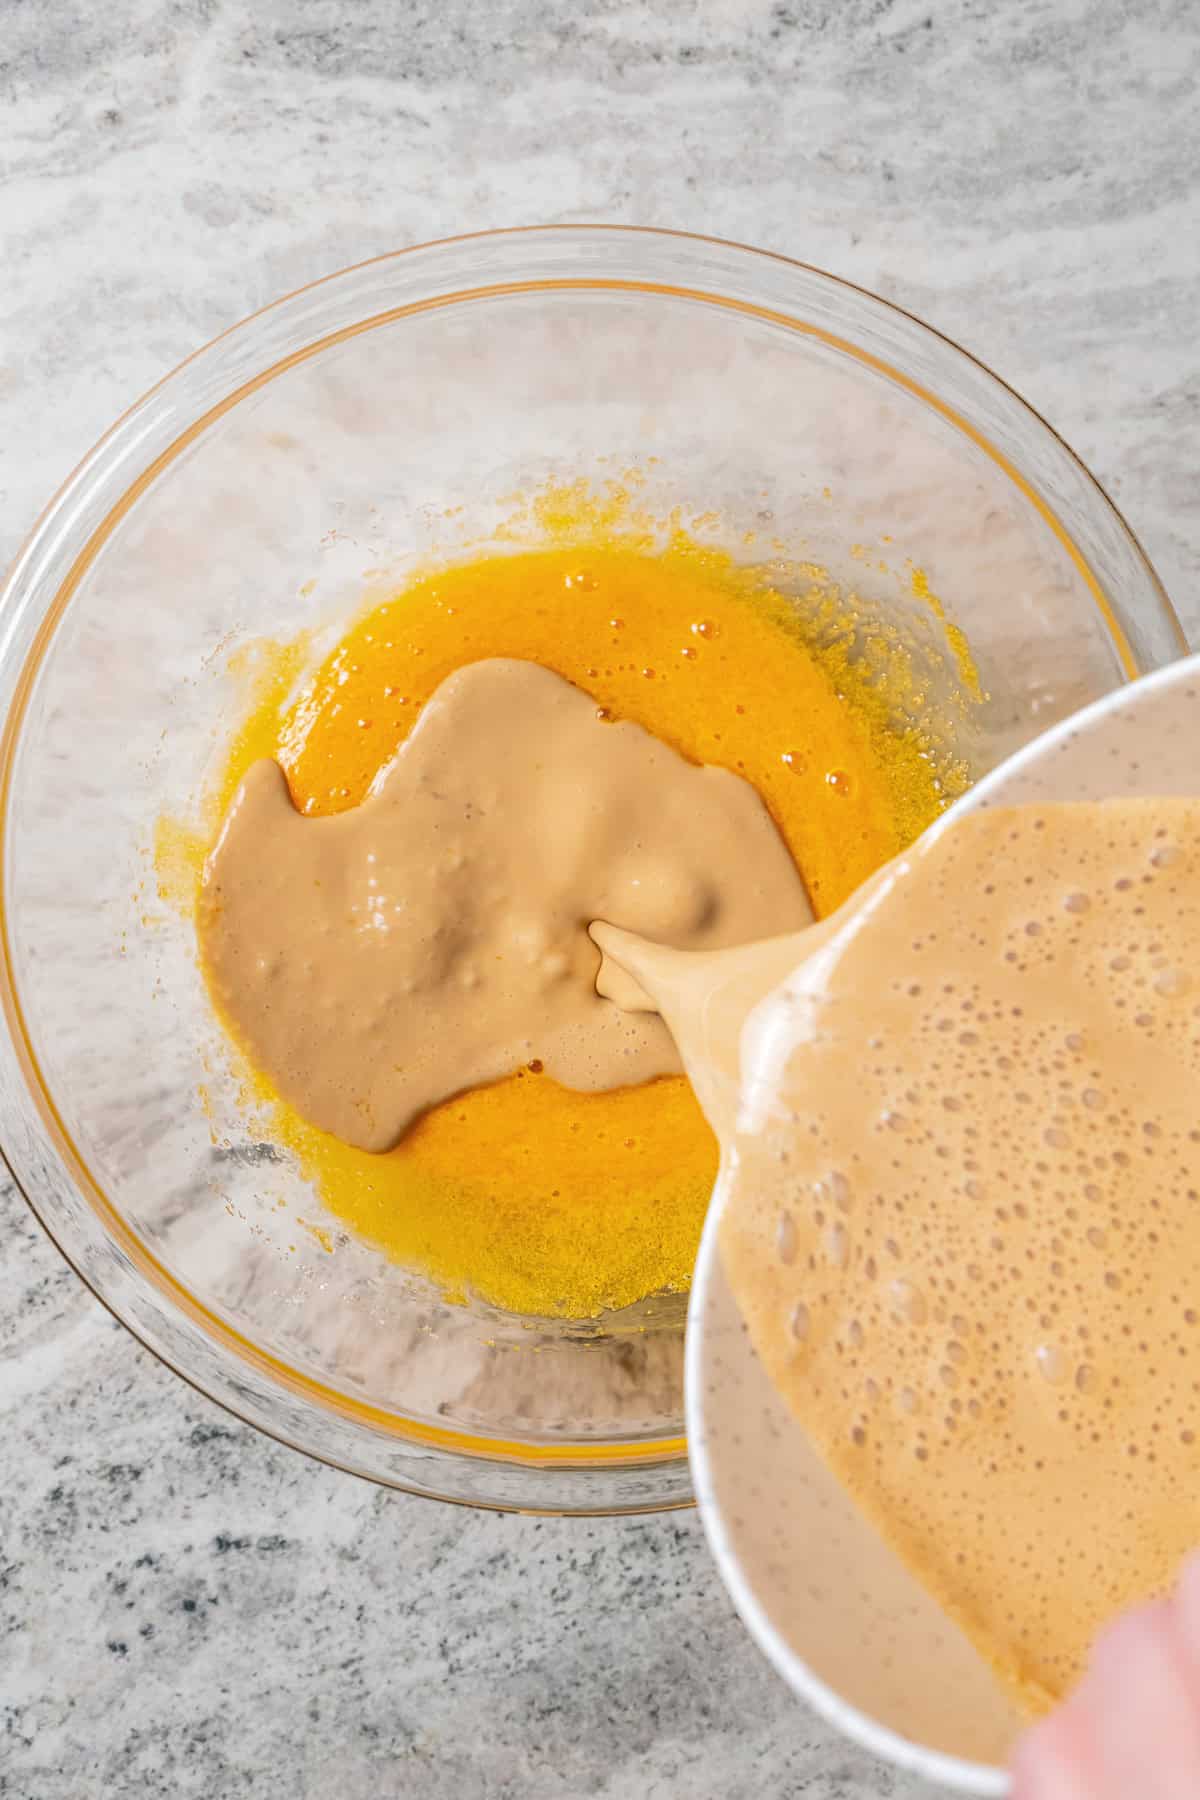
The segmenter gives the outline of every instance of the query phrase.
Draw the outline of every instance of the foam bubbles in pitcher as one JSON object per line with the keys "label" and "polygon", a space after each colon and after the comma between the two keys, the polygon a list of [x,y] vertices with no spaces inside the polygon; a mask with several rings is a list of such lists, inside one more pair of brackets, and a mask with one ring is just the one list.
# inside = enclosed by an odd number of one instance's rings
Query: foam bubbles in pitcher
{"label": "foam bubbles in pitcher", "polygon": [[[783,1066],[772,1137],[742,1140],[721,1236],[730,1275],[766,1365],[843,1480],[1022,1694],[1039,1706],[1071,1684],[1097,1626],[1117,1607],[1156,1588],[1200,1534],[1200,802],[1130,802],[975,813],[920,852],[883,904],[846,936],[818,1001],[785,1013],[798,1037]],[[761,1255],[764,1221],[788,1217],[790,1257]],[[802,1307],[803,1331],[777,1329]]]}

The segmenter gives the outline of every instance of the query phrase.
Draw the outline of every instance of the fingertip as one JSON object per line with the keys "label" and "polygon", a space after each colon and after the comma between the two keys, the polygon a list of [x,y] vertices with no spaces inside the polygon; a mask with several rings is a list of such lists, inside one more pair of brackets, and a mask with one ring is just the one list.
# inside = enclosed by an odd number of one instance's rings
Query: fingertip
{"label": "fingertip", "polygon": [[1050,1753],[1047,1741],[1048,1723],[1040,1723],[1024,1732],[1017,1745],[1010,1761],[1011,1789],[1011,1800],[1039,1800],[1039,1783]]}
{"label": "fingertip", "polygon": [[1052,1715],[1029,1728],[1018,1743],[1010,1763],[1012,1784],[1010,1800],[1088,1800],[1094,1791],[1086,1755],[1083,1749],[1073,1702],[1068,1702]]}
{"label": "fingertip", "polygon": [[1089,1671],[1105,1676],[1123,1678],[1141,1670],[1148,1662],[1154,1662],[1172,1642],[1172,1623],[1170,1603],[1164,1600],[1156,1600],[1135,1608],[1119,1616],[1104,1627],[1096,1638],[1089,1655]]}

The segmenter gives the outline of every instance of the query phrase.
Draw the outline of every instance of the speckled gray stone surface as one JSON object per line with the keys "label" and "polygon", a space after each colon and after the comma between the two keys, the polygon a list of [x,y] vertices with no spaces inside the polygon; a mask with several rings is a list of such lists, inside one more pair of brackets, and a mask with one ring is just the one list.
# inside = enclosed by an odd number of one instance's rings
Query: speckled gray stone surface
{"label": "speckled gray stone surface", "polygon": [[[257,0],[253,7],[214,0],[0,0],[0,557],[7,559],[51,490],[121,408],[190,349],[280,291],[397,244],[490,225],[583,218],[695,228],[798,254],[896,298],[977,351],[1060,427],[1126,509],[1197,639],[1200,635],[1200,15],[1191,0],[601,0],[586,9],[545,0]],[[859,1800],[924,1792],[831,1737],[761,1663],[724,1599],[693,1517],[592,1523],[484,1517],[387,1494],[303,1461],[234,1424],[155,1365],[83,1292],[9,1191],[0,1215],[0,1794],[22,1800],[439,1796]]]}

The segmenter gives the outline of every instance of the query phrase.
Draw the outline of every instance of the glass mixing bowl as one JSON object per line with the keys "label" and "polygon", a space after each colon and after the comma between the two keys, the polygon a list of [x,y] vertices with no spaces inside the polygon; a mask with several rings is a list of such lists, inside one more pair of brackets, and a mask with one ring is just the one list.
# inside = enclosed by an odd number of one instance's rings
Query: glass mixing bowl
{"label": "glass mixing bowl", "polygon": [[185,813],[240,704],[226,654],[250,638],[290,636],[355,608],[369,569],[394,574],[444,541],[448,514],[464,539],[488,540],[517,491],[638,468],[642,506],[709,513],[717,540],[746,560],[777,531],[856,589],[866,613],[932,615],[893,575],[912,560],[969,640],[987,696],[964,747],[975,773],[1067,711],[1181,652],[1184,643],[1159,583],[1121,518],[1071,452],[1011,391],[944,338],[874,297],[804,265],[707,239],[621,229],[559,227],[465,238],[394,254],[319,282],[255,315],[188,360],[132,409],[85,459],[37,524],[6,585],[0,610],[3,848],[1,1103],[6,1159],[39,1218],[91,1289],[164,1361],[243,1418],[306,1452],[386,1483],[470,1503],[558,1511],[636,1511],[689,1500],[681,1399],[682,1300],[649,1301],[626,1316],[571,1325],[446,1304],[427,1284],[340,1232],[330,1256],[312,1230],[314,1202],[295,1168],[245,1127],[196,965],[188,926],[155,906],[150,847],[159,815]]}

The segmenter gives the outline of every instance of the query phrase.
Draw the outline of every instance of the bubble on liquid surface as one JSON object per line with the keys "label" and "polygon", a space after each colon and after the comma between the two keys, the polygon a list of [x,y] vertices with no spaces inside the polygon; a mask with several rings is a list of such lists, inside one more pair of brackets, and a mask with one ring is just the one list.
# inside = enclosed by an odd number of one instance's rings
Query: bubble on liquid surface
{"label": "bubble on liquid surface", "polygon": [[890,1283],[888,1291],[889,1303],[895,1315],[916,1326],[924,1324],[928,1317],[928,1306],[923,1293],[911,1282],[901,1277]]}
{"label": "bubble on liquid surface", "polygon": [[843,1211],[850,1212],[852,1201],[852,1194],[849,1182],[843,1173],[835,1169],[830,1175],[829,1180],[830,1188],[835,1204]]}
{"label": "bubble on liquid surface", "polygon": [[1152,984],[1157,993],[1168,998],[1178,998],[1189,992],[1193,984],[1192,978],[1187,971],[1177,968],[1170,968],[1159,973]]}
{"label": "bubble on liquid surface", "polygon": [[840,1221],[836,1221],[826,1230],[824,1243],[825,1253],[829,1261],[835,1267],[842,1270],[846,1265],[849,1253],[849,1236],[845,1226]]}

